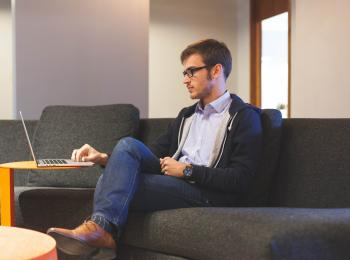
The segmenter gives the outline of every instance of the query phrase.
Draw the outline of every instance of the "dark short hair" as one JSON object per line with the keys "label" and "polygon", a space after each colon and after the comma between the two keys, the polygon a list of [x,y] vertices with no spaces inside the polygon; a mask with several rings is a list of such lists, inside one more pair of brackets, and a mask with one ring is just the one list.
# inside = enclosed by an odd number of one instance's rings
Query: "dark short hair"
{"label": "dark short hair", "polygon": [[193,54],[197,54],[201,56],[205,65],[209,66],[209,69],[213,67],[217,64],[221,64],[223,66],[225,79],[227,79],[231,71],[232,67],[232,59],[231,54],[225,43],[212,39],[203,40],[194,43],[188,46],[181,54],[181,61],[182,63]]}

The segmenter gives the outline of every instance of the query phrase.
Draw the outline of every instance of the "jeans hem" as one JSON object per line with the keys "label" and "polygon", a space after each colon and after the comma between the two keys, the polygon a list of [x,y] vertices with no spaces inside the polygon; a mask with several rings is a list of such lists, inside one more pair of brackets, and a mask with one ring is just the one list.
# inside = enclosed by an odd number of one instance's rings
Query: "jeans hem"
{"label": "jeans hem", "polygon": [[111,234],[112,236],[116,241],[119,240],[121,234],[121,230],[118,225],[117,225],[112,221],[111,221],[109,217],[106,217],[106,215],[102,213],[98,212],[94,212],[90,218],[90,220],[96,223],[97,224],[107,232]]}

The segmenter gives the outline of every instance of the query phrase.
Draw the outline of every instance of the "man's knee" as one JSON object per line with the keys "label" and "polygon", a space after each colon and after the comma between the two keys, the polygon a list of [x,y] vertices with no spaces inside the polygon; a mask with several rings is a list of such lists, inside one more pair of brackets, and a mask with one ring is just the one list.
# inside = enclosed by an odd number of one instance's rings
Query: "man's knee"
{"label": "man's knee", "polygon": [[134,138],[130,137],[124,137],[120,139],[114,149],[113,152],[114,153],[117,151],[123,151],[134,152],[138,150],[138,146],[139,147],[141,142],[138,140]]}

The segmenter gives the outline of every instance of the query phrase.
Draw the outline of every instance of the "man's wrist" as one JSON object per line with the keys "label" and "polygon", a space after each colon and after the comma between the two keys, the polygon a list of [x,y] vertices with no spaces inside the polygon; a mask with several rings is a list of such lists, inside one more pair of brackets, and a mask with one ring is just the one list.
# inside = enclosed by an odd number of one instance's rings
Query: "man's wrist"
{"label": "man's wrist", "polygon": [[183,170],[183,177],[188,180],[189,179],[192,177],[193,168],[192,164],[186,164],[184,169]]}

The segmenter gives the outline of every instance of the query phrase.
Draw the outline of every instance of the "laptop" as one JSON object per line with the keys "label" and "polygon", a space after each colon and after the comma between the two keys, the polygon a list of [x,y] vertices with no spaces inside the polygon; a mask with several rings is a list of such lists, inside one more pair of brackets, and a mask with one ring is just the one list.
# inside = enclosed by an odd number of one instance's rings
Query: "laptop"
{"label": "laptop", "polygon": [[40,159],[36,160],[36,159],[32,146],[27,130],[21,111],[19,111],[19,112],[22,122],[26,136],[33,159],[36,163],[38,168],[39,167],[61,167],[78,166],[82,166],[86,167],[95,165],[91,162],[81,162],[75,161],[68,159]]}

